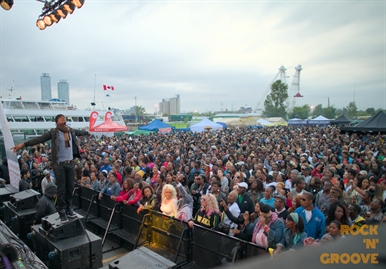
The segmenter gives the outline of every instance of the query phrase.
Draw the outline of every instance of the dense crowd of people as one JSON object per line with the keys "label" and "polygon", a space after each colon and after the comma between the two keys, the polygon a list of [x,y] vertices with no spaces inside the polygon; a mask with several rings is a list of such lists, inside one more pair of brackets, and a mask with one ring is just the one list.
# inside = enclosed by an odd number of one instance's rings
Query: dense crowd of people
{"label": "dense crowd of people", "polygon": [[[249,241],[265,249],[272,248],[275,256],[286,250],[337,240],[341,237],[340,232],[341,225],[361,225],[385,222],[386,176],[386,135],[376,134],[341,134],[338,127],[273,127],[257,129],[225,129],[217,132],[155,134],[143,136],[79,137],[80,157],[75,159],[75,182],[84,187],[100,191],[100,198],[106,193],[116,202],[138,206],[138,212],[150,209],[160,211],[164,214],[187,222],[189,226],[198,225]],[[19,164],[22,172],[21,189],[33,188],[43,193],[46,187],[55,182],[51,160],[51,147],[47,144],[40,144],[31,148],[18,151]]]}

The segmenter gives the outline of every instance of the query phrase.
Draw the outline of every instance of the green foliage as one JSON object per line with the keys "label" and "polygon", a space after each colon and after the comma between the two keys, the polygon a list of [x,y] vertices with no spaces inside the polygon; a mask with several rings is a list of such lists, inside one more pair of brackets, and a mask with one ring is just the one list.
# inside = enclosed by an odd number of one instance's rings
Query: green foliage
{"label": "green foliage", "polygon": [[140,116],[139,115],[143,116],[146,112],[145,108],[141,106],[136,106],[136,115]]}
{"label": "green foliage", "polygon": [[358,117],[358,110],[355,102],[350,102],[346,108],[346,114],[349,118],[354,119]]}
{"label": "green foliage", "polygon": [[314,109],[312,113],[312,116],[315,117],[316,117],[323,114],[323,109],[322,104],[318,104]]}
{"label": "green foliage", "polygon": [[369,115],[374,115],[376,112],[375,108],[371,107],[373,108],[368,108],[364,111]]}
{"label": "green foliage", "polygon": [[305,104],[304,106],[298,107],[294,107],[292,112],[290,113],[289,118],[294,118],[307,119],[309,117],[310,113],[310,109],[309,105]]}
{"label": "green foliage", "polygon": [[288,86],[284,83],[281,82],[281,80],[278,80],[272,84],[271,87],[271,92],[266,98],[264,102],[264,108],[263,113],[262,113],[264,117],[281,117],[286,118],[287,113],[286,110],[285,102],[288,97]]}
{"label": "green foliage", "polygon": [[318,104],[314,109],[312,113],[313,118],[314,117],[318,117],[317,116],[321,115],[329,119],[334,119],[336,116],[336,109],[334,106],[330,106],[326,108],[323,108],[322,104]]}

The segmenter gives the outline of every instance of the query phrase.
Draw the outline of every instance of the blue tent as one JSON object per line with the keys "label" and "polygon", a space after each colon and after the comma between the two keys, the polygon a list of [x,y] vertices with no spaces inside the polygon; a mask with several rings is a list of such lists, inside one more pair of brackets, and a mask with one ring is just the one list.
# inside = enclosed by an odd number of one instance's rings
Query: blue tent
{"label": "blue tent", "polygon": [[161,120],[155,119],[149,124],[145,126],[138,127],[139,130],[156,131],[157,133],[159,129],[162,128],[170,128],[174,129],[174,127],[160,121]]}

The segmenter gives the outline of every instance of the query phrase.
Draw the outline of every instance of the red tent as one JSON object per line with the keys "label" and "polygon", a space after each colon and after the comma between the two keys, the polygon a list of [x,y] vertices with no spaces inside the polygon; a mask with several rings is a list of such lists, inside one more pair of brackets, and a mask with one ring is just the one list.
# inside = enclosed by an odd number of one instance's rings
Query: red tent
{"label": "red tent", "polygon": [[112,113],[111,111],[106,112],[105,117],[105,121],[102,123],[96,126],[94,126],[96,122],[96,120],[98,116],[98,112],[94,111],[90,114],[90,119],[89,132],[118,132],[127,131],[128,127],[112,121],[111,119]]}

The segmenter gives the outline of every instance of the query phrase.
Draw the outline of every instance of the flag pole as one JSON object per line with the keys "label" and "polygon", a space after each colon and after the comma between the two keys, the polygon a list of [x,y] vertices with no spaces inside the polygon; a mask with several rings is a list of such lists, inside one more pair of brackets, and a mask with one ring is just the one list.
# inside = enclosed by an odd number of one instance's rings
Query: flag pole
{"label": "flag pole", "polygon": [[93,106],[93,110],[95,110],[95,100],[96,86],[96,75],[95,73],[94,80],[94,93]]}

